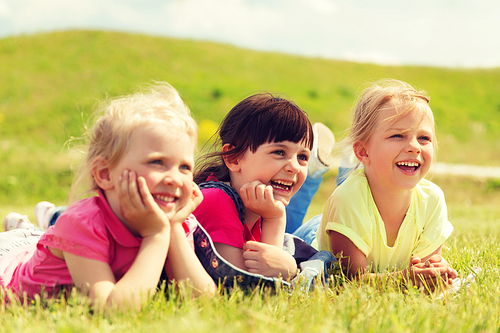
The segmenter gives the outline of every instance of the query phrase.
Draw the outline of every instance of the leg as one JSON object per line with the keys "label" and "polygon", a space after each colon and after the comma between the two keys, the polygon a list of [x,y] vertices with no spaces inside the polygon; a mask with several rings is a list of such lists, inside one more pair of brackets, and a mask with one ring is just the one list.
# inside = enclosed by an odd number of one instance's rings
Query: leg
{"label": "leg", "polygon": [[323,179],[322,177],[318,178],[313,178],[308,176],[304,183],[296,194],[291,198],[290,202],[286,208],[286,233],[294,233],[302,224],[304,218],[307,212],[309,206],[313,197],[317,191]]}
{"label": "leg", "polygon": [[49,228],[50,226],[54,225],[57,219],[64,211],[68,207],[64,206],[59,206],[57,207],[53,204],[49,202],[45,201],[40,201],[35,207],[34,211],[35,219],[39,227],[45,230]]}
{"label": "leg", "polygon": [[311,245],[316,236],[317,231],[321,223],[322,215],[323,214],[320,214],[315,216],[308,221],[301,225],[293,234],[293,235],[298,237],[305,241],[307,244]]}
{"label": "leg", "polygon": [[0,233],[0,257],[12,250],[19,247],[37,243],[41,236],[43,235],[44,231],[37,228],[29,228],[25,229],[14,229],[10,231]]}
{"label": "leg", "polygon": [[293,233],[297,228],[301,226],[309,206],[313,197],[316,193],[323,179],[323,175],[329,170],[333,162],[332,152],[335,142],[335,137],[328,127],[321,123],[315,123],[313,126],[313,135],[314,139],[311,153],[311,157],[308,163],[308,175],[304,183],[299,190],[291,199],[289,204],[286,208],[286,216],[287,220],[286,229],[286,233]]}

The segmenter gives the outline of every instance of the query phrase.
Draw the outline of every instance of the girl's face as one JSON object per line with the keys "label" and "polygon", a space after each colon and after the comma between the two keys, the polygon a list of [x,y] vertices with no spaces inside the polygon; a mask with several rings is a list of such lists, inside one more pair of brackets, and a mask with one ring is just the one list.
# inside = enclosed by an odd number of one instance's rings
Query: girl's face
{"label": "girl's face", "polygon": [[367,143],[356,143],[354,147],[356,154],[365,167],[365,172],[371,187],[375,186],[388,190],[412,190],[428,172],[434,157],[434,124],[429,107],[419,106],[410,113],[390,121],[385,120],[397,114],[394,106],[386,109],[381,112],[374,131]]}
{"label": "girl's face", "polygon": [[273,186],[273,191],[274,199],[281,201],[284,205],[288,204],[291,198],[298,190],[305,180],[307,172],[308,161],[311,155],[310,149],[305,146],[303,142],[297,143],[289,141],[281,142],[270,142],[260,145],[254,153],[249,148],[242,157],[237,162],[237,172],[231,171],[231,179],[232,185],[238,192],[242,185],[256,180],[260,181],[264,184]]}
{"label": "girl's face", "polygon": [[119,188],[119,179],[125,169],[135,172],[139,178],[143,176],[156,203],[166,214],[169,219],[181,208],[186,205],[193,192],[193,177],[192,172],[194,165],[194,141],[187,133],[175,130],[165,130],[164,126],[153,125],[140,127],[131,134],[129,148],[120,161],[110,172],[110,177],[115,189]]}

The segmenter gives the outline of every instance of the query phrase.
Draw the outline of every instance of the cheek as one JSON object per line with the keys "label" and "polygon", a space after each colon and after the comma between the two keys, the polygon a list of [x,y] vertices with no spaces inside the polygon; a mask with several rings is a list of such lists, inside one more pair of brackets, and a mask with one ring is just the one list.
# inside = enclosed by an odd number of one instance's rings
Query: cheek
{"label": "cheek", "polygon": [[187,176],[183,177],[183,184],[184,192],[186,192],[186,197],[188,197],[188,198],[192,195],[193,191],[193,179],[192,175],[185,175]]}
{"label": "cheek", "polygon": [[424,164],[426,164],[430,167],[434,160],[434,152],[433,150],[429,150],[431,151],[424,152],[424,159],[426,163]]}
{"label": "cheek", "polygon": [[301,170],[298,174],[297,180],[295,188],[296,189],[294,193],[294,195],[303,184],[307,176],[307,167],[304,168],[301,169]]}

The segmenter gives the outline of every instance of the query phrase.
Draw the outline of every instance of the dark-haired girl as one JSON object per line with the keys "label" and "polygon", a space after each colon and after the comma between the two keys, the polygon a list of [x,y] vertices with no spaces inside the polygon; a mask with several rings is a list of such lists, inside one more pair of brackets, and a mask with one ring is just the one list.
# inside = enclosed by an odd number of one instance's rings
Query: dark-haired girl
{"label": "dark-haired girl", "polygon": [[[225,183],[231,190],[216,187],[202,188],[204,200],[193,213],[210,235],[220,255],[234,265],[249,272],[270,276],[287,278],[296,274],[297,268],[294,258],[282,249],[286,223],[285,207],[307,177],[308,163],[313,145],[313,128],[305,112],[291,101],[268,94],[256,94],[241,101],[228,113],[219,128],[217,141],[214,145],[217,149],[198,158],[198,166],[195,176],[195,183],[212,182]],[[243,207],[239,211],[237,203],[240,197]]]}

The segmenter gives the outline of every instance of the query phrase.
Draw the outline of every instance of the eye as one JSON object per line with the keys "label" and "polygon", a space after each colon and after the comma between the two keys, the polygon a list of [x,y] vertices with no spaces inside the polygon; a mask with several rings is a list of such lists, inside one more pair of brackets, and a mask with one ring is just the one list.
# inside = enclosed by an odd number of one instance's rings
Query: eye
{"label": "eye", "polygon": [[298,157],[298,159],[303,161],[307,161],[309,160],[309,156],[305,154],[299,154]]}
{"label": "eye", "polygon": [[156,159],[157,160],[152,160],[148,163],[151,164],[161,165],[163,164],[162,160]]}
{"label": "eye", "polygon": [[181,165],[179,168],[181,169],[179,170],[191,172],[192,170],[192,166],[188,164],[183,164],[185,165]]}
{"label": "eye", "polygon": [[431,137],[427,136],[421,136],[417,139],[420,141],[432,142],[431,141]]}
{"label": "eye", "polygon": [[271,153],[274,154],[281,156],[285,156],[285,154],[284,150],[276,150]]}
{"label": "eye", "polygon": [[391,138],[403,138],[403,135],[401,134],[395,134],[391,136],[389,137]]}

